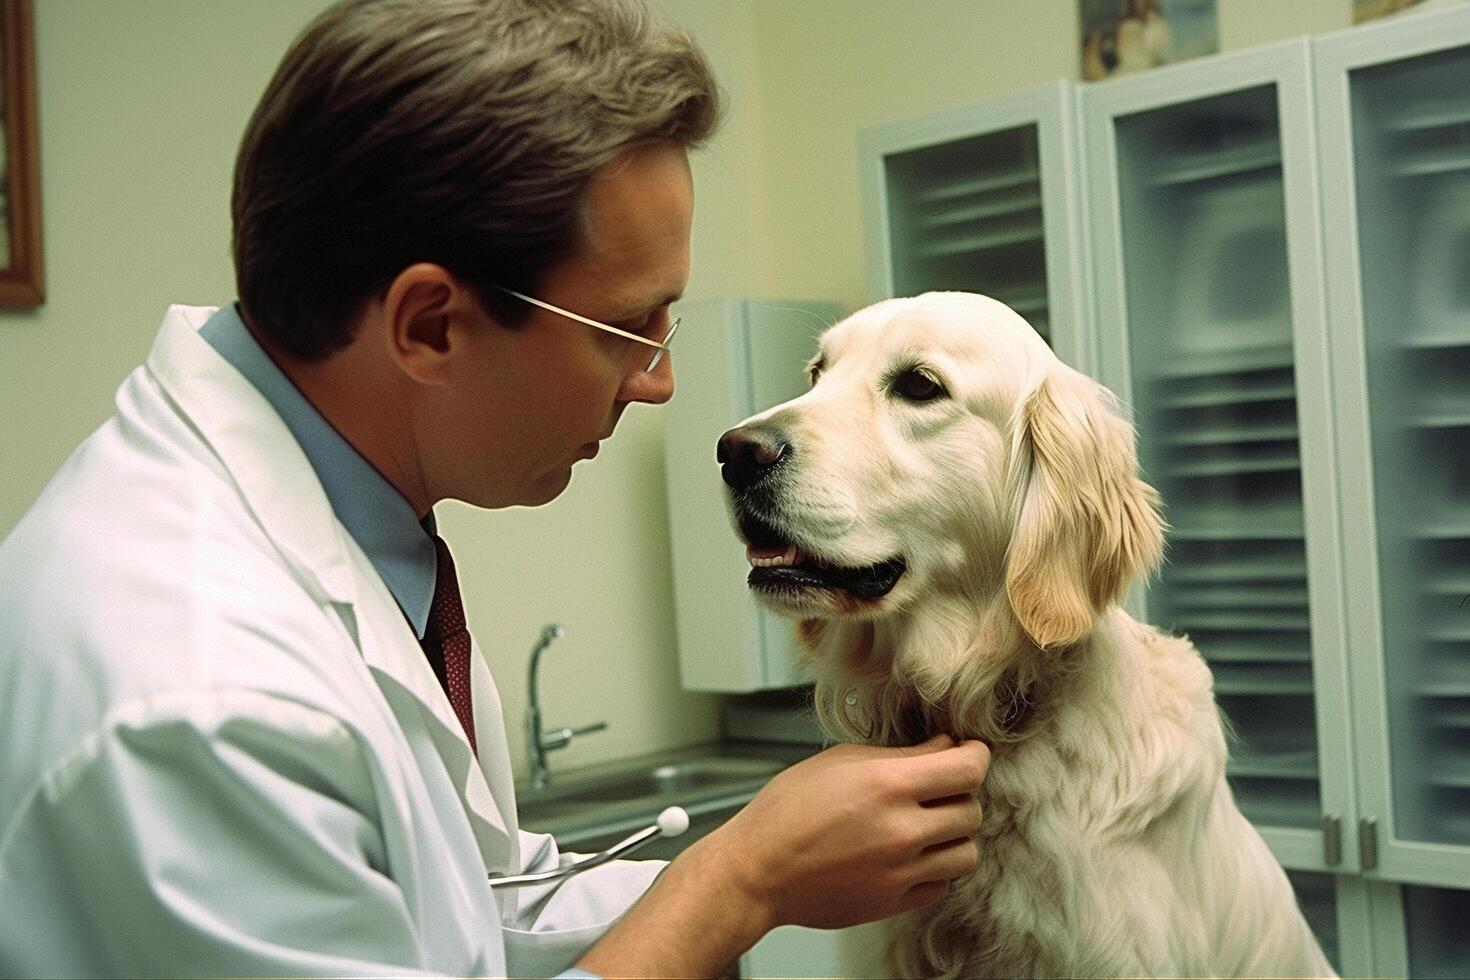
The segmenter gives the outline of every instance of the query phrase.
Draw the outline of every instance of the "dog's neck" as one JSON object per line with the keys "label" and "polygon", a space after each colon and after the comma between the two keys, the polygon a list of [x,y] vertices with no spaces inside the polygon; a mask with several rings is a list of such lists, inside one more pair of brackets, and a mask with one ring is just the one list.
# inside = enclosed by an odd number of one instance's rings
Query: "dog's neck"
{"label": "dog's neck", "polygon": [[912,744],[934,734],[948,734],[960,739],[979,739],[998,749],[1027,740],[1040,730],[1087,656],[1088,640],[1065,648],[1042,650],[1022,631],[1002,593],[986,604],[983,614],[977,618],[973,599],[928,601],[920,613],[905,612],[874,622],[808,621],[802,625],[802,638],[811,651],[816,684],[815,703],[820,720],[833,735],[878,744]]}

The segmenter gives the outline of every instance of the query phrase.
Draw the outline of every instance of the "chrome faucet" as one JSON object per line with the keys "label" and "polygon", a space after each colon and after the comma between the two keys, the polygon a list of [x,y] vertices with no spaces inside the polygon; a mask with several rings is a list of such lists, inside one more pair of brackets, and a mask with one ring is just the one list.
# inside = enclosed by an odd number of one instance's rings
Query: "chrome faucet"
{"label": "chrome faucet", "polygon": [[525,720],[529,771],[532,788],[542,789],[548,784],[550,775],[547,760],[547,753],[567,746],[574,737],[607,729],[607,723],[601,721],[577,728],[565,728],[543,731],[538,688],[538,674],[541,655],[554,639],[565,635],[565,629],[557,624],[547,624],[542,630],[530,654],[528,689],[529,702]]}

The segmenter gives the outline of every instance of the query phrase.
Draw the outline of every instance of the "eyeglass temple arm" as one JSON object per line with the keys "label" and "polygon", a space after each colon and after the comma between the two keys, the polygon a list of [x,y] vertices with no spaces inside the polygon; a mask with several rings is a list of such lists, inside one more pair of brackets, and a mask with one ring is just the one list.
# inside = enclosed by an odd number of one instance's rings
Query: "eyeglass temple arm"
{"label": "eyeglass temple arm", "polygon": [[590,319],[513,290],[497,286],[502,291],[523,301],[598,329],[603,330],[664,351],[673,331],[661,343],[619,328]]}

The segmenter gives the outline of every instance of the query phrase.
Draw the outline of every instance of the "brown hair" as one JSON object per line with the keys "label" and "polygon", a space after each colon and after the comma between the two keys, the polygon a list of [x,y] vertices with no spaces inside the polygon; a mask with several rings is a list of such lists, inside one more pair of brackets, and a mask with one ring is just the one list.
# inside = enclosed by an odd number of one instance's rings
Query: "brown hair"
{"label": "brown hair", "polygon": [[508,325],[520,322],[527,312],[488,287],[493,282],[532,292],[540,273],[576,248],[582,227],[584,190],[593,172],[631,143],[668,139],[691,148],[709,137],[716,125],[720,101],[710,68],[693,41],[638,0],[343,0],[316,17],[289,48],[248,124],[237,159],[232,199],[233,249],[240,302],[254,326],[298,358],[321,359],[348,343],[353,315],[410,263],[436,262],[469,283],[480,300]]}

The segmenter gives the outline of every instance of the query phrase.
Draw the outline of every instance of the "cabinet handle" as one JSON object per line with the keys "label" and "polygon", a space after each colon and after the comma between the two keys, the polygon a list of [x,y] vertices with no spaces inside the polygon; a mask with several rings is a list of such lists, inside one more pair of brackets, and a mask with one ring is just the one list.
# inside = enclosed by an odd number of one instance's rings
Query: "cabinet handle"
{"label": "cabinet handle", "polygon": [[1368,817],[1361,819],[1358,838],[1361,868],[1365,871],[1376,869],[1378,861],[1376,833],[1377,823],[1376,818]]}
{"label": "cabinet handle", "polygon": [[1339,817],[1332,815],[1326,815],[1322,820],[1323,845],[1324,863],[1329,866],[1334,866],[1340,863],[1342,857],[1341,850],[1341,821]]}

